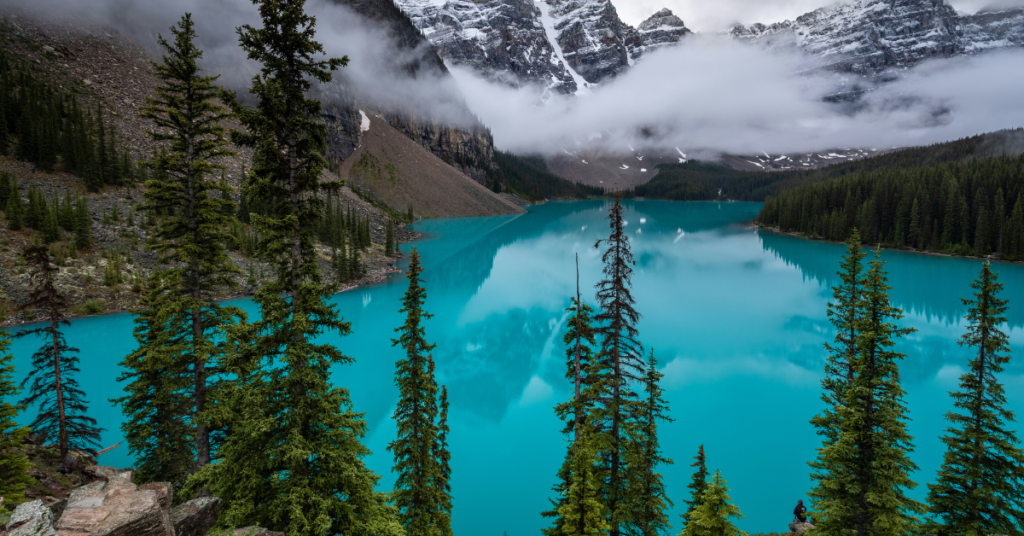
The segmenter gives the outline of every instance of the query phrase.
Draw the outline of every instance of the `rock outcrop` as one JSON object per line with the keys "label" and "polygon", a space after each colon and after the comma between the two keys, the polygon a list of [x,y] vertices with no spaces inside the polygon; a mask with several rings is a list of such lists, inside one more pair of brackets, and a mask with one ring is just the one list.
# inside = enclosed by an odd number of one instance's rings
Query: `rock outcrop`
{"label": "rock outcrop", "polygon": [[43,504],[41,500],[35,500],[19,505],[12,514],[6,528],[6,536],[57,536],[53,526],[53,512]]}
{"label": "rock outcrop", "polygon": [[134,471],[128,470],[123,471],[108,467],[99,467],[96,472],[105,476],[107,480],[86,485],[73,491],[67,501],[67,507],[54,525],[60,536],[174,536],[174,529],[169,516],[169,508],[173,490],[170,484],[159,483],[136,486],[132,481]]}
{"label": "rock outcrop", "polygon": [[[193,499],[172,510],[173,487],[168,483],[151,483],[140,486],[133,484],[133,471],[101,466],[93,466],[88,469],[103,479],[74,489],[67,499],[46,507],[41,499],[24,503],[16,508],[6,528],[8,536],[205,536],[216,523],[221,501],[217,498],[207,497]],[[252,536],[275,536],[279,534],[256,527],[249,527]]]}
{"label": "rock outcrop", "polygon": [[789,528],[790,530],[789,534],[793,536],[801,536],[810,530],[815,528],[815,526],[808,522],[804,522],[794,521],[789,524]]}
{"label": "rock outcrop", "polygon": [[770,48],[795,48],[819,59],[831,71],[877,76],[892,71],[912,67],[928,59],[946,58],[993,49],[1024,45],[1024,8],[981,12],[974,15],[961,14],[943,0],[856,0],[812,11],[793,20],[772,24],[736,25],[730,34],[737,39],[754,42]]}
{"label": "rock outcrop", "polygon": [[644,54],[661,47],[676,44],[691,31],[668,9],[660,11],[636,28],[624,23],[610,0],[449,0],[443,3],[432,0],[398,0],[400,7],[431,42],[445,61],[451,64],[471,67],[487,79],[515,87],[531,84],[552,92],[573,94],[583,88],[603,82],[624,72]]}

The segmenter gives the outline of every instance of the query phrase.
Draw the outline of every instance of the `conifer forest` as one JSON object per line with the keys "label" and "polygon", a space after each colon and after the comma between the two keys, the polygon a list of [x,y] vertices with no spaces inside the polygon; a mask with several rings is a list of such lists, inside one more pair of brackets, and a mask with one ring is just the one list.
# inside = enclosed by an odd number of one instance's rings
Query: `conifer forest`
{"label": "conifer forest", "polygon": [[[144,101],[114,106],[110,79],[71,84],[53,72],[82,49],[31,46],[5,17],[0,25],[0,229],[0,518],[9,536],[460,536],[516,534],[526,525],[547,536],[939,536],[1024,535],[1024,448],[1016,419],[1022,400],[1020,352],[1024,282],[1024,154],[1007,150],[1016,130],[885,152],[828,165],[769,171],[679,156],[647,158],[630,145],[629,159],[567,145],[557,157],[510,150],[472,113],[472,120],[399,113],[346,89],[377,57],[361,47],[339,56],[331,19],[307,0],[250,0],[250,17],[225,38],[248,78],[210,68],[203,13],[177,13],[174,25],[154,34]],[[472,53],[453,63],[407,2],[356,2],[412,46],[388,59],[413,79],[468,68]],[[600,86],[569,70],[530,105],[543,106],[566,81],[581,84],[580,100]],[[638,42],[684,23],[666,9],[632,38]],[[586,74],[598,61],[538,48]],[[359,162],[375,162],[375,176],[352,172]],[[106,467],[112,451],[132,467]],[[598,183],[574,173],[593,168]]]}

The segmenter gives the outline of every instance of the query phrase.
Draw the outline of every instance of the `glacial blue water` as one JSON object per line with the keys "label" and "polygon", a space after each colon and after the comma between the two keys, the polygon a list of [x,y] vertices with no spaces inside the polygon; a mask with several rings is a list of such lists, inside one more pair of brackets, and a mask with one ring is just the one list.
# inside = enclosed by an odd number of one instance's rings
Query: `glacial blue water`
{"label": "glacial blue water", "polygon": [[[794,503],[810,488],[807,465],[819,442],[808,420],[820,410],[819,385],[824,355],[822,344],[835,335],[824,314],[843,247],[756,231],[740,224],[755,218],[759,203],[688,203],[627,201],[626,217],[637,263],[634,284],[642,340],[660,359],[674,422],[661,424],[661,446],[675,464],[662,468],[674,509],[671,518],[675,535],[694,456],[703,443],[711,470],[721,469],[745,518],[738,524],[746,531],[786,531]],[[543,204],[520,216],[423,221],[415,226],[428,237],[416,245],[424,258],[428,310],[436,315],[425,324],[441,380],[450,391],[453,459],[454,527],[458,535],[533,536],[547,523],[539,514],[545,508],[566,444],[551,408],[570,394],[564,375],[564,311],[575,288],[574,254],[578,253],[584,295],[591,300],[601,267],[594,241],[607,235],[605,201]],[[898,346],[908,355],[901,368],[915,438],[918,488],[912,495],[922,500],[942,458],[943,415],[952,408],[949,396],[970,355],[957,345],[970,283],[980,267],[979,261],[885,251],[894,304],[907,311],[902,324],[919,330]],[[354,365],[335,367],[333,381],[349,390],[356,409],[366,414],[370,466],[381,476],[380,487],[389,489],[394,479],[386,446],[395,436],[391,416],[397,394],[393,382],[393,363],[401,353],[388,342],[401,319],[396,311],[407,281],[398,275],[386,283],[339,294],[334,300],[355,333],[345,338],[325,337],[357,360]],[[118,363],[134,346],[130,314],[77,319],[67,331],[67,341],[81,349],[81,382],[88,394],[91,414],[106,428],[103,445],[119,442],[120,411],[107,400],[119,395]],[[1009,330],[1015,359],[1003,376],[1012,410],[1024,414],[1024,266],[995,263],[1010,299]],[[20,376],[39,341],[28,337],[13,344]],[[105,465],[131,466],[130,455],[123,445],[100,458]],[[256,311],[249,300],[235,300],[252,314]]]}

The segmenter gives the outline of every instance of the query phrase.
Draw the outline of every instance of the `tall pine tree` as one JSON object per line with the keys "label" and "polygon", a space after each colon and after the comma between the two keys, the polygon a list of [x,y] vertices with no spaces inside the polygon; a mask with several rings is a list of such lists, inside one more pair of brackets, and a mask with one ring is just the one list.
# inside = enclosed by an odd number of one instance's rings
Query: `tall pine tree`
{"label": "tall pine tree", "polygon": [[[828,353],[822,385],[822,399],[826,408],[811,420],[822,440],[822,446],[818,451],[818,458],[809,464],[812,469],[812,477],[818,484],[810,494],[816,505],[815,509],[822,510],[820,503],[844,504],[854,500],[843,483],[842,473],[848,469],[837,465],[834,460],[825,460],[825,455],[837,442],[842,432],[841,419],[848,389],[853,381],[855,364],[859,351],[859,330],[862,326],[865,277],[863,273],[863,261],[865,254],[862,250],[859,231],[855,228],[847,241],[847,251],[841,263],[839,272],[840,282],[833,289],[833,300],[828,305],[827,315],[837,332],[833,344],[826,343],[825,348]],[[847,519],[839,523],[853,523],[853,519]],[[837,510],[831,515],[840,515]]]}
{"label": "tall pine tree", "polygon": [[159,82],[152,97],[148,97],[140,115],[153,121],[157,129],[147,133],[157,142],[166,142],[171,150],[158,152],[145,166],[156,171],[155,178],[145,184],[145,210],[166,215],[157,227],[155,248],[164,267],[159,276],[168,288],[163,306],[184,312],[166,314],[167,321],[187,322],[187,331],[180,326],[167,326],[168,331],[184,336],[189,351],[172,353],[179,359],[168,363],[170,375],[189,371],[194,378],[191,390],[192,407],[181,417],[195,425],[195,469],[210,464],[211,458],[208,400],[212,379],[219,376],[219,351],[215,339],[243,313],[237,308],[224,306],[215,301],[218,291],[237,286],[231,276],[241,273],[227,256],[227,247],[234,240],[228,229],[237,208],[231,199],[231,189],[214,176],[214,172],[223,167],[212,163],[213,159],[236,154],[227,149],[221,122],[231,116],[218,100],[224,96],[224,90],[214,84],[217,76],[203,76],[197,64],[204,54],[193,44],[196,35],[190,14],[185,14],[176,26],[169,28],[174,38],[173,45],[161,36],[157,39],[165,54],[161,63],[153,63]]}
{"label": "tall pine tree", "polygon": [[[22,392],[13,380],[14,373],[13,356],[9,351],[12,337],[6,330],[0,330],[0,497],[4,498],[0,513],[9,513],[19,504],[25,501],[24,491],[34,482],[26,472],[31,466],[27,456],[19,449],[30,431],[16,422],[17,415],[25,409],[24,405],[12,403],[8,400]],[[0,322],[5,319],[0,312]]]}
{"label": "tall pine tree", "polygon": [[438,389],[429,353],[435,346],[426,342],[423,321],[432,316],[423,309],[427,292],[421,285],[422,268],[417,250],[413,249],[407,274],[409,286],[403,298],[403,306],[399,312],[405,314],[405,323],[395,331],[400,335],[391,344],[404,348],[405,356],[396,362],[395,382],[400,392],[394,415],[398,437],[387,446],[394,456],[393,470],[397,475],[393,496],[406,532],[411,535],[428,536],[434,531],[444,532],[446,524],[451,522],[443,516],[439,503],[443,495],[448,495],[441,481],[441,465],[436,446],[439,440]]}
{"label": "tall pine tree", "polygon": [[558,532],[545,530],[545,534],[571,536],[604,536],[610,528],[606,521],[607,514],[599,496],[600,483],[599,478],[595,473],[596,451],[588,430],[584,430],[571,447],[571,469],[569,473],[569,483],[564,490],[557,512],[562,521]]}
{"label": "tall pine tree", "polygon": [[666,511],[674,504],[667,496],[662,474],[658,472],[658,465],[674,464],[672,460],[663,456],[658,439],[658,421],[673,421],[668,415],[668,405],[663,396],[664,392],[659,383],[664,375],[657,370],[657,361],[652,350],[648,359],[646,371],[642,380],[644,395],[635,405],[633,421],[629,431],[631,438],[628,464],[630,491],[629,501],[633,510],[630,523],[630,533],[642,536],[654,536],[662,534],[670,528]]}
{"label": "tall pine tree", "polygon": [[691,466],[697,468],[692,476],[690,484],[686,487],[690,490],[690,498],[686,503],[687,507],[685,512],[681,515],[683,522],[683,529],[685,530],[686,525],[692,521],[693,513],[702,503],[704,494],[707,490],[708,484],[708,473],[704,448],[703,443],[699,449],[698,454],[694,457],[695,461]]}
{"label": "tall pine tree", "polygon": [[620,197],[615,197],[608,214],[610,238],[596,242],[595,247],[607,246],[602,255],[604,278],[597,285],[597,299],[600,304],[600,313],[595,317],[601,348],[598,357],[604,375],[606,392],[603,396],[602,451],[600,455],[606,481],[602,489],[603,500],[609,514],[610,536],[618,536],[622,533],[619,524],[630,521],[631,509],[627,503],[629,494],[625,458],[630,447],[627,432],[632,404],[636,401],[637,395],[632,389],[632,383],[641,381],[646,369],[642,345],[638,339],[638,332],[635,326],[640,317],[630,290],[634,261],[629,240],[624,231],[623,209]]}
{"label": "tall pine tree", "polygon": [[44,439],[58,442],[62,460],[72,448],[94,452],[99,443],[101,430],[95,420],[87,415],[87,403],[75,377],[78,372],[78,349],[67,345],[60,327],[70,325],[66,318],[67,298],[57,287],[55,279],[58,268],[52,264],[48,246],[38,245],[26,249],[25,256],[33,267],[32,277],[33,287],[24,308],[42,310],[46,324],[37,328],[19,331],[14,337],[21,338],[32,334],[44,337],[44,343],[32,357],[32,368],[22,383],[22,389],[28,384],[28,396],[19,403],[30,406],[39,404],[39,412],[29,427]]}
{"label": "tall pine tree", "polygon": [[135,457],[136,480],[142,482],[171,482],[179,490],[196,466],[196,431],[192,418],[194,403],[192,394],[193,376],[183,364],[191,354],[190,310],[173,307],[176,298],[155,273],[147,282],[146,290],[140,298],[141,308],[134,312],[134,334],[139,346],[123,360],[119,382],[128,382],[124,389],[125,396],[112,401],[121,405],[126,419],[121,428],[131,453]]}
{"label": "tall pine tree", "polygon": [[838,533],[852,529],[859,536],[903,536],[909,534],[917,520],[912,514],[923,511],[923,506],[905,495],[917,485],[909,477],[917,466],[908,458],[912,448],[912,439],[907,432],[907,409],[903,400],[898,363],[905,356],[892,350],[896,339],[913,332],[913,328],[899,328],[892,321],[902,318],[902,312],[890,305],[884,263],[877,251],[865,278],[860,318],[857,323],[857,357],[853,364],[853,375],[839,410],[839,435],[834,443],[823,448],[818,462],[829,469],[828,479],[819,479],[818,488],[842,489],[842,495],[817,496],[816,508],[819,513],[818,529],[825,533]]}
{"label": "tall pine tree", "polygon": [[[593,410],[599,399],[601,375],[596,363],[593,349],[596,343],[592,322],[593,308],[582,301],[579,288],[579,273],[577,256],[577,291],[567,312],[571,315],[568,321],[568,328],[563,340],[566,345],[566,378],[573,384],[573,394],[570,400],[556,405],[555,412],[565,423],[562,433],[571,437],[564,461],[557,475],[558,479],[552,490],[556,492],[556,499],[551,500],[552,509],[541,513],[543,517],[553,518],[553,526],[542,530],[542,534],[550,536],[562,535],[565,520],[560,513],[568,490],[572,484],[574,464],[578,463],[577,446],[588,427],[593,427],[592,416]],[[594,448],[594,434],[590,432],[591,444],[585,448]],[[598,476],[596,471],[592,470],[593,475]]]}
{"label": "tall pine tree", "polygon": [[930,512],[939,520],[938,532],[943,535],[1020,534],[1024,523],[1024,455],[1014,432],[1007,429],[1006,424],[1014,421],[1014,414],[1006,408],[1005,390],[996,376],[1011,359],[1007,336],[998,327],[1006,322],[1004,314],[1008,307],[1008,301],[997,296],[1003,287],[988,263],[984,263],[978,277],[970,286],[975,290],[974,299],[962,299],[968,310],[966,317],[968,327],[958,344],[976,349],[968,370],[960,379],[960,390],[952,394],[957,410],[945,416],[953,425],[942,439],[948,448],[935,484],[928,484]]}
{"label": "tall pine tree", "polygon": [[242,347],[230,366],[245,380],[227,392],[218,418],[230,423],[230,433],[219,449],[220,462],[206,466],[190,480],[189,490],[204,486],[225,502],[219,519],[223,526],[259,525],[292,536],[363,535],[379,524],[372,518],[386,512],[373,488],[378,479],[362,461],[369,452],[361,443],[367,428],[361,414],[353,411],[347,390],[330,385],[331,367],[353,361],[332,345],[316,341],[325,332],[345,336],[352,330],[328,301],[337,286],[322,281],[314,242],[324,210],[322,193],[338,186],[320,181],[325,165],[326,127],[321,120],[321,102],[305,97],[314,82],[329,83],[334,70],[347,63],[347,58],[320,60],[325,49],[314,40],[316,19],[304,12],[305,0],[255,0],[263,26],[243,25],[238,31],[242,47],[261,67],[250,88],[257,101],[253,109],[234,101],[233,108],[247,132],[231,134],[235,142],[255,149],[254,165],[249,175],[251,197],[267,206],[266,214],[251,216],[259,237],[257,253],[276,267],[276,279],[262,286],[253,298],[261,313],[260,321],[234,329],[231,335]]}

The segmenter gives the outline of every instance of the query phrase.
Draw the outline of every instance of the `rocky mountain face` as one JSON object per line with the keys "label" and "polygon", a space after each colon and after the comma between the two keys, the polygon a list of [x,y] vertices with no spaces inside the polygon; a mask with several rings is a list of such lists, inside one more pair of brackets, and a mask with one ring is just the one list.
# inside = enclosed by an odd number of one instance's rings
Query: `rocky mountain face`
{"label": "rocky mountain face", "polygon": [[825,68],[838,72],[875,76],[910,67],[932,58],[946,58],[979,52],[990,49],[1024,45],[1024,9],[1014,9],[968,15],[959,13],[943,0],[855,0],[840,5],[818,9],[794,20],[771,24],[736,25],[729,33],[737,39],[754,42],[773,49],[794,47],[824,61]]}
{"label": "rocky mountain face", "polygon": [[553,92],[571,94],[614,77],[627,69],[646,52],[676,43],[691,31],[669,10],[662,10],[636,28],[622,22],[610,0],[431,0],[398,0],[399,6],[430,41],[448,64],[470,67],[488,79],[512,86],[535,85]]}
{"label": "rocky mountain face", "polygon": [[[362,141],[360,109],[380,115],[393,127],[440,158],[480,183],[485,183],[489,170],[493,163],[493,140],[490,131],[476,119],[457,95],[453,101],[445,104],[458,110],[461,120],[442,119],[425,110],[395,107],[393,103],[377,103],[365,95],[360,95],[336,88],[323,89],[324,116],[329,132],[328,159],[335,164],[339,164],[353,154]],[[338,4],[346,6],[385,29],[400,52],[394,65],[381,67],[402,71],[410,77],[434,77],[438,79],[450,79],[450,74],[441,59],[406,14],[402,12],[392,0],[332,0]],[[344,71],[338,74],[344,87]]]}

